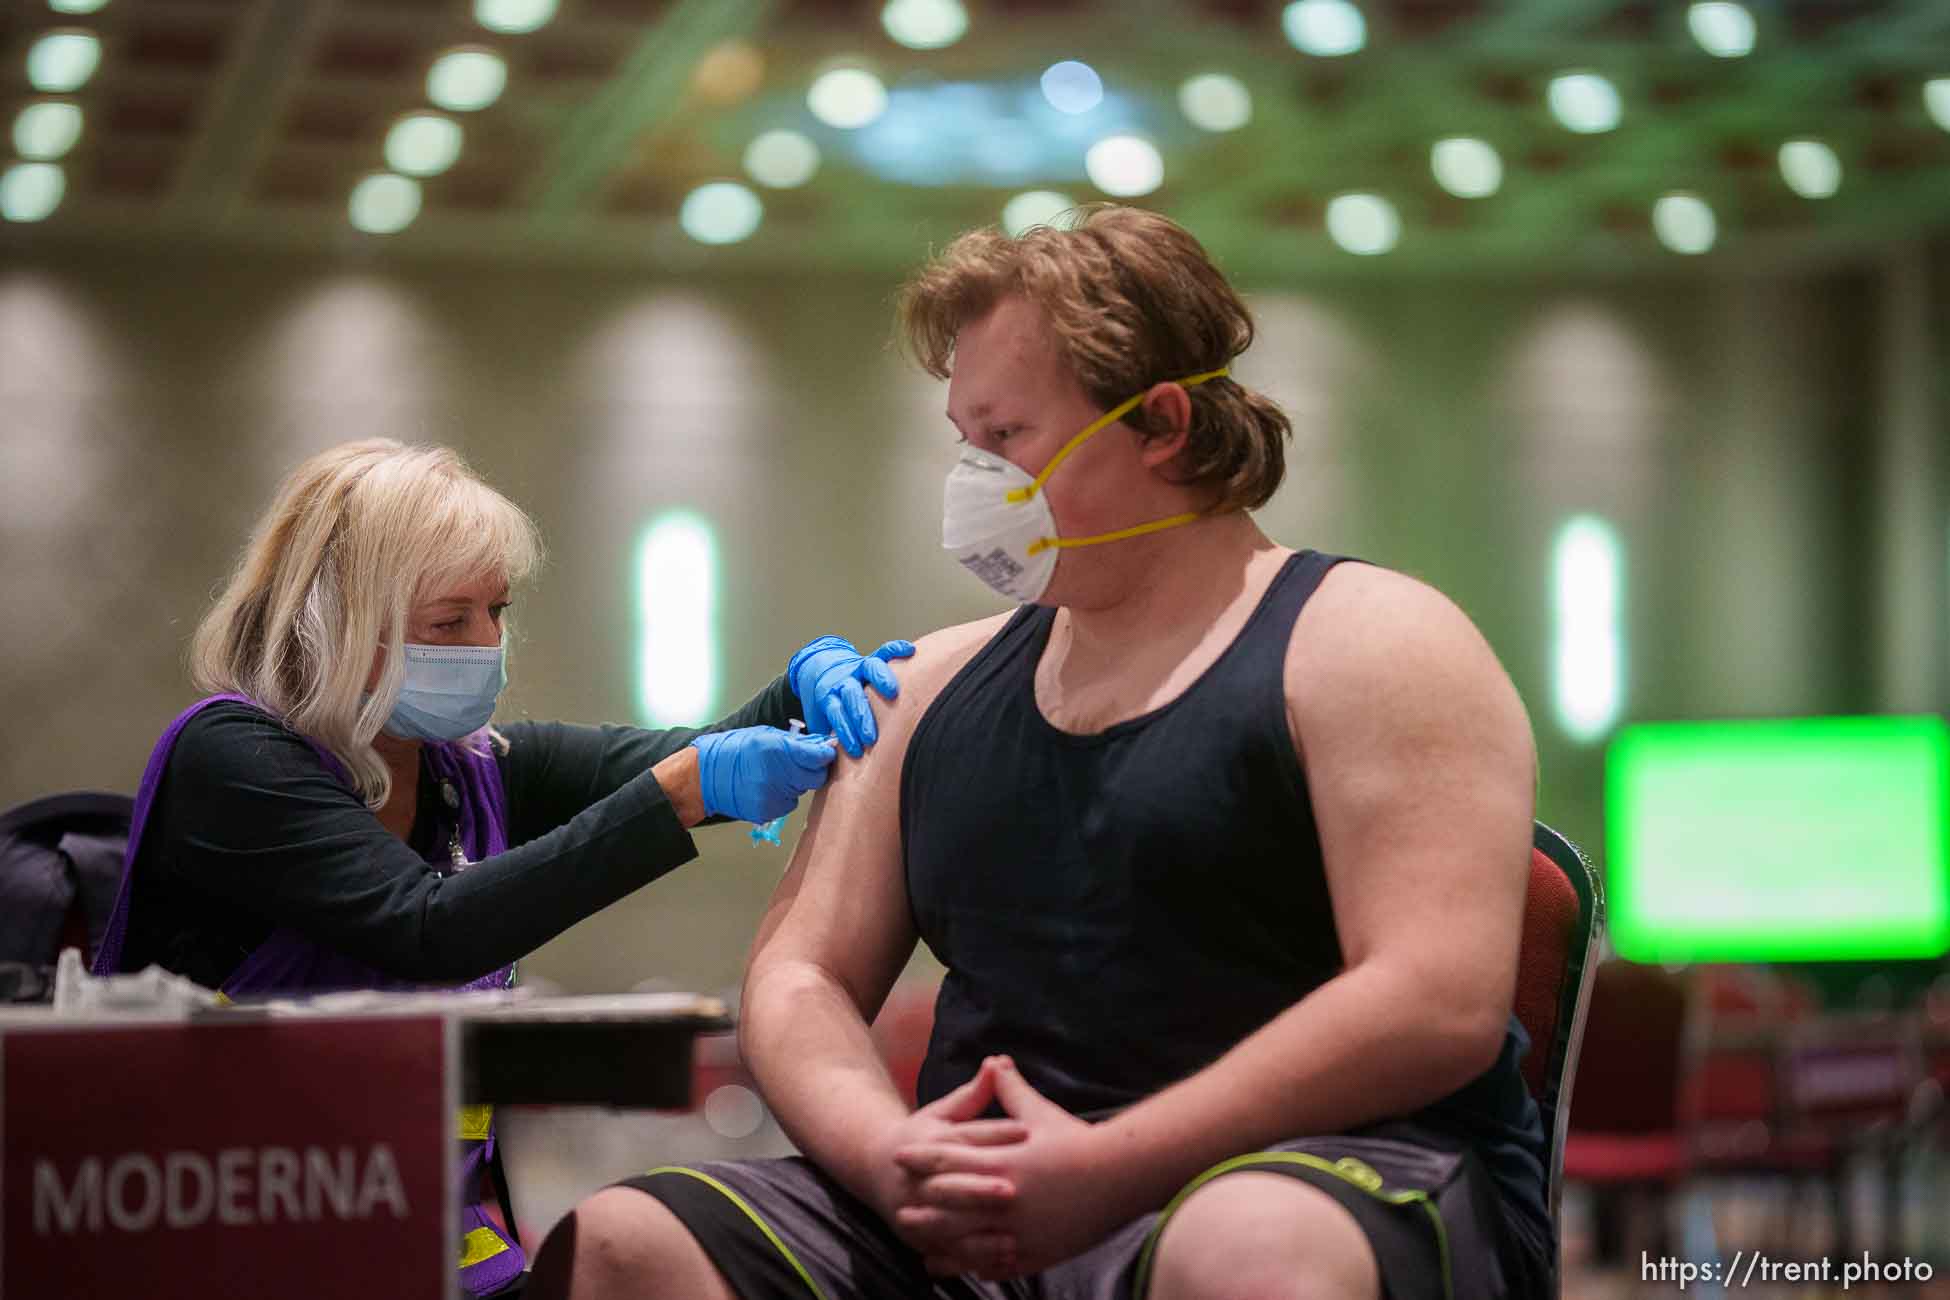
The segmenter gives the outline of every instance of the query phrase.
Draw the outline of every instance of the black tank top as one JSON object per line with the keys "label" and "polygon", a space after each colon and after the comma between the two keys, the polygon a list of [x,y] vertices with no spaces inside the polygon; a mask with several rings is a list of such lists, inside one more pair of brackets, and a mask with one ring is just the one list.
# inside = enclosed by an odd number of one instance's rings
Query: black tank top
{"label": "black tank top", "polygon": [[[902,770],[901,829],[907,885],[917,931],[947,969],[918,1092],[926,1103],[973,1077],[985,1055],[1006,1051],[1040,1092],[1073,1113],[1095,1118],[1123,1108],[1197,1071],[1338,972],[1343,964],[1306,782],[1287,725],[1283,665],[1297,615],[1338,557],[1307,551],[1290,557],[1236,638],[1195,682],[1167,705],[1086,736],[1054,728],[1036,706],[1034,678],[1055,610],[1027,605],[948,683],[917,726]],[[1477,1148],[1507,1198],[1544,1232],[1541,1119],[1517,1072],[1526,1043],[1513,1016],[1501,1057],[1488,1073],[1412,1118]]]}

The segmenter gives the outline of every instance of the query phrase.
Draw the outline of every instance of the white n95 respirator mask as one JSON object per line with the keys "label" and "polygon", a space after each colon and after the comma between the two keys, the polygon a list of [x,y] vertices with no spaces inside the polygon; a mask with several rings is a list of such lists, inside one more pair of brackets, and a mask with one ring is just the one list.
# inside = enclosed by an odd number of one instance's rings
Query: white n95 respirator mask
{"label": "white n95 respirator mask", "polygon": [[[1034,603],[1044,594],[1055,571],[1059,551],[1120,540],[1192,522],[1199,514],[1188,512],[1097,535],[1074,538],[1059,538],[1054,516],[1042,490],[1049,477],[1085,440],[1122,418],[1143,400],[1141,393],[1112,408],[1064,444],[1036,477],[1005,459],[966,446],[945,481],[942,547],[996,592],[1020,603]],[[1188,388],[1228,374],[1228,367],[1173,381]]]}
{"label": "white n95 respirator mask", "polygon": [[972,448],[965,448],[945,481],[942,547],[997,593],[1021,603],[1032,603],[1042,595],[1055,571],[1058,548],[1047,543],[1057,534],[1054,516],[1040,491],[1019,500],[1010,498],[1033,487],[1034,479],[1014,464]]}

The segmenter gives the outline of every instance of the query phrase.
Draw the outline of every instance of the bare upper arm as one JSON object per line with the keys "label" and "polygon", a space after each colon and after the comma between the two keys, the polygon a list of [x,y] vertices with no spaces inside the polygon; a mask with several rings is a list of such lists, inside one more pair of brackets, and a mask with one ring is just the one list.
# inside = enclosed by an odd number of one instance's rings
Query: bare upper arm
{"label": "bare upper arm", "polygon": [[880,738],[858,761],[839,755],[830,782],[814,797],[807,825],[760,924],[747,971],[748,991],[768,969],[787,964],[810,964],[828,973],[845,988],[866,1019],[871,1019],[916,944],[900,852],[899,816],[900,778],[908,745],[917,723],[946,684],[1008,618],[1002,615],[945,629],[919,639],[912,659],[891,663],[902,689],[893,703],[874,699]]}
{"label": "bare upper arm", "polygon": [[1458,982],[1457,993],[1507,1007],[1515,971],[1534,805],[1535,757],[1530,727],[1521,700],[1484,638],[1456,606],[1435,590],[1398,572],[1346,563],[1331,570],[1298,619],[1285,664],[1288,713],[1314,808],[1343,955],[1349,967],[1379,957],[1411,966],[1420,975]]}

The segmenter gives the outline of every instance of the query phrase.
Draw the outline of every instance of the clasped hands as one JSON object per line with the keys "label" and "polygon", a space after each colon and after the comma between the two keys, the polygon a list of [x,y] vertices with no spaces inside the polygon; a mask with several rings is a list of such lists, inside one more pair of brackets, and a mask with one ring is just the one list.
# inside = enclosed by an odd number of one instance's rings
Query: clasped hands
{"label": "clasped hands", "polygon": [[[1034,1090],[1008,1057],[989,1057],[973,1079],[895,1124],[876,1145],[872,1198],[878,1211],[903,1241],[921,1256],[930,1275],[969,1273],[992,1280],[1037,1272],[1090,1248],[1130,1216],[1116,1206],[1098,1126],[1075,1117]],[[1007,1118],[979,1118],[996,1102]]]}

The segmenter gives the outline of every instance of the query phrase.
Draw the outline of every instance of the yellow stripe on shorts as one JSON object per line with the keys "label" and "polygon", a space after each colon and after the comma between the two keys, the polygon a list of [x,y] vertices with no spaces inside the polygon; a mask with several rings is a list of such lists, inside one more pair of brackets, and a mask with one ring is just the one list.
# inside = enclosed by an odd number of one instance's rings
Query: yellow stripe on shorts
{"label": "yellow stripe on shorts", "polygon": [[1432,1224],[1437,1242],[1445,1298],[1453,1300],[1454,1292],[1449,1244],[1446,1229],[1438,1209],[1425,1190],[1413,1189],[1385,1192],[1383,1177],[1367,1163],[1350,1156],[1331,1162],[1321,1157],[1302,1152],[1269,1151],[1246,1154],[1226,1160],[1201,1173],[1177,1193],[1161,1214],[1148,1236],[1140,1256],[1134,1284],[1134,1295],[1141,1299],[1147,1295],[1149,1278],[1159,1238],[1171,1217],[1188,1197],[1213,1179],[1227,1173],[1278,1164],[1299,1165],[1335,1176],[1378,1200],[1394,1205],[1417,1204],[1426,1211]]}
{"label": "yellow stripe on shorts", "polygon": [[729,1200],[746,1215],[803,1281],[814,1300],[827,1300],[808,1271],[753,1207],[729,1187],[715,1178],[696,1170],[679,1166],[667,1166],[651,1170],[647,1176],[677,1174],[691,1177],[713,1188]]}

